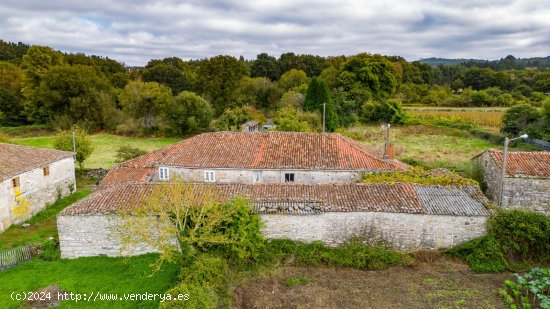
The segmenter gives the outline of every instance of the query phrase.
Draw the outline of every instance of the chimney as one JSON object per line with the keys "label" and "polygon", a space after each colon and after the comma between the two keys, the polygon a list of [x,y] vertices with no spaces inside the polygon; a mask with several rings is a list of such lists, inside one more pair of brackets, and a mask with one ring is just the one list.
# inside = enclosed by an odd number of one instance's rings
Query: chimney
{"label": "chimney", "polygon": [[394,149],[393,144],[390,144],[388,148],[388,153],[387,155],[388,159],[392,159],[393,161],[394,157]]}

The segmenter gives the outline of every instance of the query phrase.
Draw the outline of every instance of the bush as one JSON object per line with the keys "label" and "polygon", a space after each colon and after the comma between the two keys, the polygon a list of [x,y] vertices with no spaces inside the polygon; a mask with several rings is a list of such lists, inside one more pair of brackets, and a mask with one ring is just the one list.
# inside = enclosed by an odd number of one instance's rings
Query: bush
{"label": "bush", "polygon": [[180,280],[184,283],[207,284],[212,287],[221,287],[227,282],[229,271],[229,267],[227,261],[223,258],[207,254],[200,254],[191,260],[190,265],[183,267],[180,273]]}
{"label": "bush", "polygon": [[503,116],[503,126],[501,131],[511,136],[515,136],[524,131],[530,126],[538,122],[541,117],[541,115],[536,108],[526,104],[522,104],[520,105],[514,106],[508,109]]}
{"label": "bush", "polygon": [[447,251],[449,255],[464,259],[474,271],[483,272],[492,272],[521,269],[532,263],[550,263],[550,216],[529,211],[515,210],[500,210],[494,218],[490,218],[487,224],[487,235],[454,247]]}
{"label": "bush", "polygon": [[488,221],[488,234],[491,235],[501,244],[502,250],[510,259],[518,259],[521,261],[550,262],[550,216],[544,215],[536,212],[517,210],[511,210],[509,211],[503,211]]}
{"label": "bush", "polygon": [[129,146],[130,145],[122,145],[124,146],[119,146],[116,151],[115,157],[115,161],[119,163],[133,159],[143,155],[147,154],[147,152],[141,149]]}
{"label": "bush", "polygon": [[81,169],[84,167],[84,161],[90,156],[94,149],[90,138],[87,132],[79,127],[75,126],[70,130],[64,131],[60,131],[57,135],[54,142],[54,147],[59,150],[74,152],[73,143],[73,132],[75,132],[76,148],[76,159]]}
{"label": "bush", "polygon": [[39,253],[38,258],[42,260],[49,261],[54,261],[59,259],[61,255],[61,254],[57,241],[54,239],[49,239],[40,244],[39,249]]}

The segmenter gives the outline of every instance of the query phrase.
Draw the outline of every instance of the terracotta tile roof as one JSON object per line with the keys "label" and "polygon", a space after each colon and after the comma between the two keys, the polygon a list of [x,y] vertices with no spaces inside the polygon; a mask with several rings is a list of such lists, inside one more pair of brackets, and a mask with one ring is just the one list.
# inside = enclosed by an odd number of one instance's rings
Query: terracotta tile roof
{"label": "terracotta tile roof", "polygon": [[[350,139],[339,134],[328,134],[285,132],[216,132],[201,134],[155,151],[144,156],[122,163],[118,167],[127,167],[131,169],[114,168],[101,184],[109,184],[122,183],[116,179],[131,179],[131,173],[139,174],[144,179],[155,171],[148,168],[162,165],[195,168],[231,168],[254,169],[288,169],[311,170],[352,170],[375,171],[397,171],[406,169],[407,165],[396,160],[384,160],[367,151]],[[117,175],[126,173],[129,175]],[[138,171],[134,169],[143,169]]]}
{"label": "terracotta tile roof", "polygon": [[[544,151],[538,151],[536,152],[508,152],[506,168],[506,172],[507,176],[514,177],[528,176],[535,177],[550,177],[550,152]],[[498,168],[502,168],[503,152],[492,149],[488,151],[495,162]]]}
{"label": "terracotta tile roof", "polygon": [[[242,196],[253,200],[256,212],[263,213],[307,214],[327,212],[386,212],[397,213],[484,216],[490,214],[486,207],[488,201],[481,193],[478,188],[470,187],[455,188],[437,187],[435,191],[426,190],[426,186],[415,185],[407,183],[385,184],[380,183],[370,184],[357,183],[323,184],[273,184],[191,184],[194,196],[201,196],[207,192],[213,192],[222,202],[236,196]],[[149,184],[133,184],[105,187],[63,211],[62,215],[106,214],[129,211],[134,207],[143,203],[156,186],[169,186],[174,184],[147,183]],[[430,199],[433,199],[442,205],[436,208]],[[461,204],[456,204],[456,195],[460,195]]]}
{"label": "terracotta tile roof", "polygon": [[12,177],[34,169],[39,168],[65,158],[72,157],[73,153],[64,151],[39,148],[18,145],[12,144],[0,143],[0,181],[4,179]]}

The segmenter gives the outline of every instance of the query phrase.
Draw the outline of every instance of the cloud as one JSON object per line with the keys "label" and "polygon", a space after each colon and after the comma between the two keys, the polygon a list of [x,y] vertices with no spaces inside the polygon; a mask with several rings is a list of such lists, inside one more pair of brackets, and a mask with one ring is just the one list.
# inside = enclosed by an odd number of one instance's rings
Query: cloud
{"label": "cloud", "polygon": [[257,54],[264,52],[277,56],[285,52],[327,55],[346,55],[364,52],[400,55],[411,61],[430,56],[496,59],[512,54],[518,57],[547,56],[550,49],[550,8],[544,1],[478,0],[449,1],[395,0],[391,2],[354,0],[326,1],[238,1],[228,0],[206,1],[194,0],[185,2],[173,0],[148,1],[144,0],[92,1],[77,1],[5,0],[0,3],[0,38],[9,41],[46,45],[67,52],[78,52],[107,56],[130,65],[144,65],[149,59],[176,56],[187,59],[226,54],[254,59]]}

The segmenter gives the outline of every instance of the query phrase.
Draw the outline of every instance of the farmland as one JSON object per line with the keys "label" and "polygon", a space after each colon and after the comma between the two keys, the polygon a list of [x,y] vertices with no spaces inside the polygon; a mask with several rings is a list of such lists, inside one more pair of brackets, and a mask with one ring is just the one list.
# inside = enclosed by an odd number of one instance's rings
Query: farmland
{"label": "farmland", "polygon": [[446,120],[457,123],[476,125],[489,131],[498,132],[502,125],[502,117],[505,112],[491,109],[487,110],[466,110],[430,109],[425,110],[421,109],[413,109],[406,112],[422,120]]}
{"label": "farmland", "polygon": [[[115,154],[118,146],[127,145],[139,148],[149,152],[177,142],[181,139],[180,138],[160,137],[149,137],[145,138],[131,137],[109,134],[96,134],[91,136],[92,143],[95,148],[90,157],[85,163],[85,168],[101,168],[110,169],[115,163]],[[17,138],[12,139],[12,142],[22,145],[29,146],[54,149],[54,135],[46,135],[44,136]]]}

